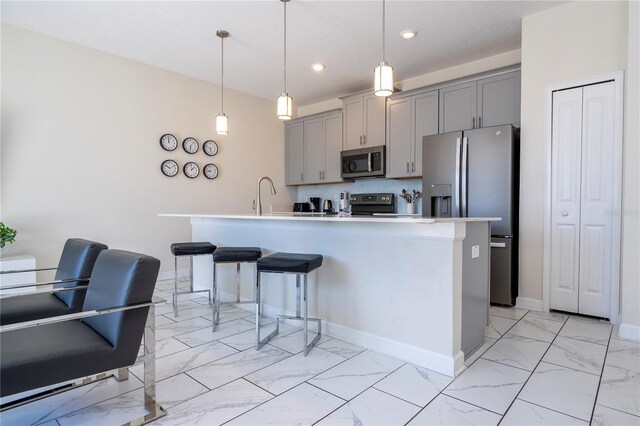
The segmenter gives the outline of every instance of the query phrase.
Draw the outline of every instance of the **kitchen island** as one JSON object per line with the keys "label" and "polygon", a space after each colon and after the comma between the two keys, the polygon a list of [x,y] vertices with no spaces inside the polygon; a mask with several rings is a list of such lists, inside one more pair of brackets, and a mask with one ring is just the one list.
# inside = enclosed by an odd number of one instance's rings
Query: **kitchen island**
{"label": "kitchen island", "polygon": [[[323,266],[309,275],[309,314],[323,319],[323,331],[327,334],[451,376],[459,374],[464,368],[464,359],[483,343],[488,318],[490,222],[499,218],[470,218],[438,219],[415,217],[356,216],[348,217],[278,214],[258,216],[247,215],[160,214],[164,217],[189,219],[192,224],[192,241],[209,241],[220,246],[260,246],[265,256],[276,251],[323,254]],[[280,314],[292,315],[295,311],[295,281],[290,275],[266,274],[262,278],[263,313],[270,317]],[[212,280],[211,258],[205,256],[194,257],[194,282],[197,289],[209,288]],[[230,300],[235,289],[235,267],[218,267],[218,284],[224,299]],[[255,268],[244,265],[242,275],[243,298],[253,299]]]}

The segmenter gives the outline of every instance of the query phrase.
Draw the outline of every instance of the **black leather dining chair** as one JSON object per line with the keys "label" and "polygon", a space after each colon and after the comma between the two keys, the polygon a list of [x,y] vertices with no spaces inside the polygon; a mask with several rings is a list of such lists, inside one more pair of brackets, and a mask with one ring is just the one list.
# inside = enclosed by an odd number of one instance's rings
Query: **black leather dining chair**
{"label": "black leather dining chair", "polygon": [[[150,256],[119,250],[104,250],[99,254],[87,289],[82,312],[0,326],[0,396],[4,397],[18,393],[131,366],[140,361],[144,362],[145,406],[150,412],[144,419],[145,423],[166,413],[155,401],[155,362],[154,311],[152,299],[161,261]],[[145,353],[143,357],[137,357],[144,331]]]}
{"label": "black leather dining chair", "polygon": [[[5,297],[0,300],[0,325],[3,325],[77,312],[81,310],[85,297],[88,280],[92,273],[98,255],[109,247],[101,243],[77,238],[67,239],[61,255],[57,268],[46,268],[31,270],[8,271],[5,273],[16,273],[56,269],[54,281],[48,282],[17,285],[3,287],[3,289],[18,289],[29,286],[35,286],[39,288],[53,286],[53,292],[26,293],[17,297]],[[66,290],[76,286],[78,290]],[[60,291],[63,287],[65,291]]]}

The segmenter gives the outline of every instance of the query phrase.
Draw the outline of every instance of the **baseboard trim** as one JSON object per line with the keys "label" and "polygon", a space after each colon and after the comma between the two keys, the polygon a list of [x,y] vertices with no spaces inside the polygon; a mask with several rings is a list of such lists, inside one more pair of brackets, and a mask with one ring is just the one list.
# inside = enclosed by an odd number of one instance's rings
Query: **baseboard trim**
{"label": "baseboard trim", "polygon": [[[390,339],[323,320],[322,322],[323,334],[350,342],[354,344],[413,364],[422,367],[453,377],[460,374],[465,369],[464,362],[464,354],[460,351],[457,355],[450,357]],[[285,315],[292,316],[296,313],[292,311],[286,311],[273,305],[263,304],[262,311],[265,316],[273,318],[277,315]],[[254,305],[237,305],[249,311],[255,312]],[[300,325],[300,321],[286,321],[296,325]],[[313,330],[313,325],[309,328]]]}
{"label": "baseboard trim", "polygon": [[[174,279],[175,274],[173,270],[169,271],[160,272],[158,275],[158,280],[167,280]],[[189,269],[179,269],[178,272],[178,278],[188,277],[189,275]]]}
{"label": "baseboard trim", "polygon": [[543,305],[542,300],[522,297],[516,297],[516,307],[536,311],[542,311]]}
{"label": "baseboard trim", "polygon": [[629,324],[622,323],[619,325],[618,336],[619,338],[637,341],[640,341],[640,326]]}

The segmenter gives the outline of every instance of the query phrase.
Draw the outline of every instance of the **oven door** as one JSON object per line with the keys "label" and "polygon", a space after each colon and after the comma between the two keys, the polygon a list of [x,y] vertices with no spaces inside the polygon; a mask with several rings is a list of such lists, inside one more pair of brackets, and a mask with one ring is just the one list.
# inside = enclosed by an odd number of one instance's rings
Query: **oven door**
{"label": "oven door", "polygon": [[384,157],[384,147],[377,147],[375,148],[359,149],[355,150],[343,151],[341,154],[342,165],[341,172],[341,178],[372,177],[385,176],[384,166],[385,162]]}

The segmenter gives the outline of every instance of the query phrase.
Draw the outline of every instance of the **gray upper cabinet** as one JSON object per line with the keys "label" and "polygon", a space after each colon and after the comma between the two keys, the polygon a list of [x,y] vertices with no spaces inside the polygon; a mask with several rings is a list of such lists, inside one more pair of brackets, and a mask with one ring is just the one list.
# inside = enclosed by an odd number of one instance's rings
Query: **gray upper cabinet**
{"label": "gray upper cabinet", "polygon": [[507,124],[511,124],[520,127],[520,98],[521,74],[519,70],[447,87],[440,89],[440,129],[441,133]]}
{"label": "gray upper cabinet", "polygon": [[285,124],[285,169],[286,167],[285,181],[287,185],[298,185],[304,183],[304,127],[303,122],[296,122]]}
{"label": "gray upper cabinet", "polygon": [[438,133],[438,90],[402,98],[389,100],[387,104],[387,177],[395,178],[412,177],[418,177],[422,175],[422,137]]}
{"label": "gray upper cabinet", "polygon": [[477,108],[478,120],[477,127],[488,127],[507,124],[512,124],[518,127],[520,126],[520,101],[521,73],[518,71],[478,80],[478,97]]}
{"label": "gray upper cabinet", "polygon": [[286,124],[286,185],[293,185],[342,182],[341,175],[340,153],[342,149],[343,127],[342,113],[338,111],[317,115],[307,118],[301,118]]}
{"label": "gray upper cabinet", "polygon": [[477,82],[474,81],[440,89],[440,128],[442,133],[453,131],[472,129],[475,128],[475,122],[477,113],[476,109],[477,87]]}
{"label": "gray upper cabinet", "polygon": [[365,94],[362,93],[343,98],[344,126],[343,136],[344,135],[343,145],[344,149],[356,149],[366,147],[385,145],[385,118],[386,98],[382,97],[378,97],[369,93]]}

